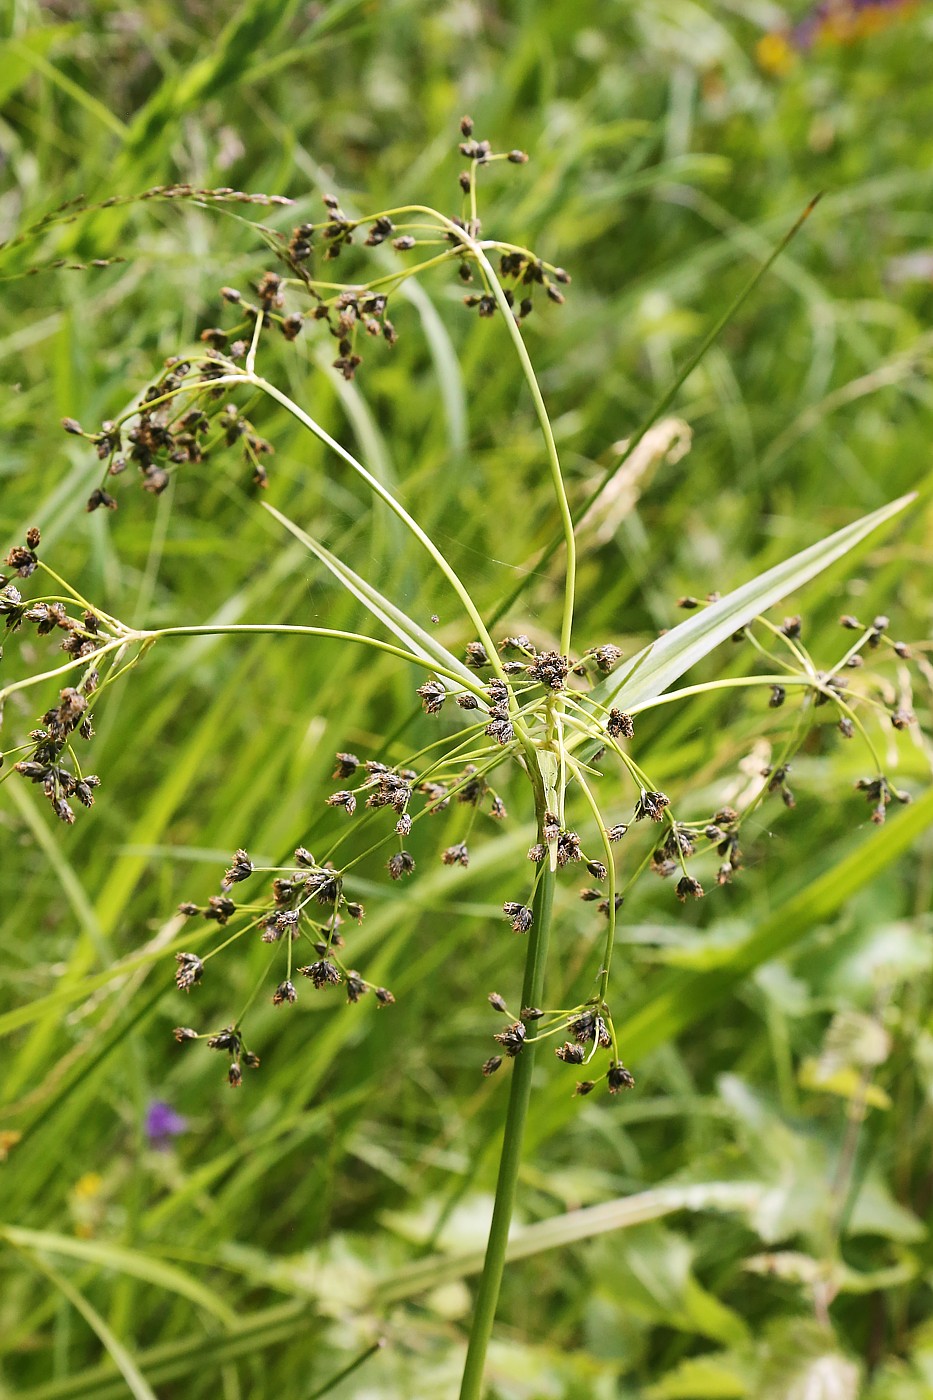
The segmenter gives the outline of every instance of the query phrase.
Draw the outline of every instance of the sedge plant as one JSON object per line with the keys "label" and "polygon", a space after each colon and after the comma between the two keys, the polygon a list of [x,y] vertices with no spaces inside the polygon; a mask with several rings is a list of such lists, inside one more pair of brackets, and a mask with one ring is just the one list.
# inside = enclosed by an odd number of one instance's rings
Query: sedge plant
{"label": "sedge plant", "polygon": [[[249,1010],[263,994],[287,1009],[303,986],[390,1008],[395,996],[353,965],[351,925],[366,915],[353,883],[361,861],[382,852],[388,877],[403,882],[416,872],[406,841],[414,826],[445,810],[462,811],[460,839],[439,852],[444,865],[467,867],[476,822],[505,822],[504,773],[519,771],[537,834],[502,920],[524,944],[524,971],[512,990],[487,995],[499,1023],[483,1075],[511,1070],[493,1214],[472,1314],[460,1395],[479,1400],[507,1254],[537,1059],[548,1050],[574,1073],[576,1095],[630,1091],[636,1082],[611,1011],[613,961],[626,898],[646,873],[670,880],[673,907],[704,897],[703,879],[722,886],[740,876],[747,822],[769,796],[794,806],[790,767],[828,706],[841,739],[863,746],[867,774],[858,783],[879,825],[891,803],[910,800],[885,769],[877,726],[907,727],[914,717],[894,686],[876,680],[880,664],[911,658],[885,617],[841,617],[844,639],[830,657],[812,656],[800,617],[771,617],[773,608],[899,513],[910,498],[896,500],[726,594],[679,600],[689,617],[633,656],[625,657],[613,637],[590,637],[575,609],[578,525],[621,465],[617,462],[588,500],[572,503],[547,407],[522,330],[534,308],[563,302],[570,276],[529,249],[486,233],[479,214],[478,181],[495,164],[524,165],[523,151],[496,152],[463,118],[460,214],[412,204],[351,218],[327,195],[323,220],[263,234],[277,261],[251,288],[223,287],[228,324],[206,327],[199,344],[171,357],[131,408],[92,431],[66,418],[66,431],[91,443],[101,466],[86,508],[116,510],[121,476],[134,467],[144,490],[159,496],[175,474],[225,450],[238,451],[254,487],[266,487],[271,446],[256,426],[267,404],[284,411],[329,451],[335,473],[351,472],[396,519],[460,609],[463,646],[453,651],[305,528],[270,505],[264,508],[374,617],[387,636],[269,621],[141,628],[103,610],[46,562],[38,529],[10,549],[0,591],[0,612],[8,632],[60,640],[67,659],[30,671],[0,688],[0,702],[31,728],[3,749],[0,783],[26,778],[42,790],[60,821],[73,823],[77,805],[92,807],[103,777],[86,769],[94,719],[111,690],[156,647],[190,635],[271,635],[311,645],[321,637],[387,654],[418,674],[417,698],[443,732],[398,763],[384,754],[337,754],[334,790],[322,798],[345,823],[316,854],[300,844],[281,865],[260,868],[248,854],[249,832],[208,902],[182,904],[186,941],[175,954],[178,991],[194,993],[218,955],[250,937],[269,946],[268,966],[247,1000],[222,1026],[178,1025],[178,1042],[200,1042],[225,1057],[227,1080],[236,1089],[261,1062],[250,1042]],[[466,309],[500,328],[540,427],[542,464],[559,529],[538,560],[557,580],[559,623],[545,632],[522,620],[520,588],[490,618],[482,610],[438,543],[394,491],[318,422],[312,408],[283,389],[271,340],[330,335],[336,344],[335,370],[348,381],[358,375],[368,343],[394,344],[393,299],[409,279],[447,268],[463,285]],[[688,795],[664,793],[637,759],[639,716],[693,695],[729,687],[762,695],[789,719],[763,782],[743,806],[694,811]],[[600,924],[588,998],[573,1007],[549,1005],[547,978],[558,879],[584,868],[588,879],[580,894]],[[674,688],[684,674],[730,638],[744,643],[747,672]],[[390,269],[350,281],[333,274],[361,237],[365,246],[391,252]],[[629,453],[668,406],[736,305],[731,306],[630,441]],[[30,690],[41,685],[59,690],[55,702],[28,721]],[[173,187],[152,197],[231,197]]]}

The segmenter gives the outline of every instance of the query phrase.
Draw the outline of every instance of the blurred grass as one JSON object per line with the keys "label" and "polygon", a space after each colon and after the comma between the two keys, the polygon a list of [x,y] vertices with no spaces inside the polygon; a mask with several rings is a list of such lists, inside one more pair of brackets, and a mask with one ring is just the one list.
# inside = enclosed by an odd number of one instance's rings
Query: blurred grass
{"label": "blurred grass", "polygon": [[[635,646],[675,620],[678,595],[727,589],[902,491],[922,490],[907,530],[799,598],[815,653],[832,657],[838,612],[889,612],[898,636],[930,638],[931,277],[903,260],[930,253],[929,5],[919,5],[859,43],[816,45],[779,78],[759,68],[755,45],[778,15],[773,6],[414,3],[190,5],[14,0],[0,20],[0,237],[8,238],[81,193],[91,202],[178,180],[290,195],[294,209],[221,211],[154,202],[87,214],[1,251],[0,536],[11,542],[39,523],[50,560],[104,606],[151,626],[263,618],[353,628],[361,615],[271,522],[224,459],[184,471],[159,503],[128,487],[112,520],[82,511],[97,463],[57,423],[67,413],[90,425],[122,409],[162,361],[215,321],[218,288],[266,265],[252,221],[284,228],[317,213],[324,188],[359,210],[424,196],[454,205],[456,118],[467,109],[496,141],[532,152],[527,169],[483,172],[487,228],[532,245],[573,273],[566,306],[533,313],[526,330],[578,503],[717,316],[815,192],[827,191],[816,214],[680,393],[673,410],[694,430],[691,453],[643,478],[635,508],[608,544],[584,536],[578,643]],[[207,897],[229,852],[242,843],[273,860],[336,829],[319,797],[336,749],[403,755],[432,736],[412,708],[413,676],[326,643],[163,641],[102,709],[94,761],[105,780],[95,810],[66,832],[12,782],[0,787],[3,1076],[0,1181],[3,1222],[111,1251],[79,1260],[41,1251],[127,1349],[159,1396],[304,1396],[384,1333],[390,1344],[334,1395],[450,1395],[470,1297],[456,1277],[391,1305],[365,1302],[422,1255],[475,1250],[485,1229],[504,1086],[478,1077],[491,1029],[483,995],[517,987],[520,955],[497,913],[521,882],[530,827],[517,790],[507,831],[477,841],[469,872],[433,868],[434,841],[415,838],[422,876],[401,892],[374,883],[354,948],[399,1001],[386,1013],[306,998],[288,1016],[264,1006],[252,1033],[264,1067],[237,1097],[205,1055],[180,1053],[169,1032],[185,1011],[169,975],[178,899]],[[639,1089],[623,1103],[572,1100],[562,1066],[541,1071],[523,1193],[528,1223],[668,1183],[758,1181],[785,1214],[675,1217],[516,1264],[508,1279],[492,1376],[498,1397],[760,1394],[813,1300],[805,1286],[742,1271],[747,1256],[780,1245],[825,1255],[834,1173],[851,1104],[797,1082],[835,1012],[858,1009],[884,1021],[892,1050],[874,1076],[893,1106],[870,1112],[859,1140],[845,1262],[863,1272],[909,1263],[911,1284],[838,1296],[830,1353],[857,1359],[880,1400],[922,1397],[930,1375],[930,902],[933,875],[927,747],[892,735],[913,806],[876,833],[852,787],[861,759],[820,737],[797,762],[797,810],[767,808],[743,879],[682,916],[665,884],[645,885],[629,903],[612,1010],[629,1027]],[[281,352],[282,382],[399,491],[489,612],[555,529],[534,421],[495,324],[468,319],[440,277],[398,309],[399,346],[369,353],[357,387],[322,375],[312,346]],[[275,446],[268,500],[347,558],[453,648],[466,641],[452,605],[341,468],[270,405],[256,419]],[[16,1249],[0,1252],[0,1394],[126,1395],[98,1337]],[[762,725],[761,702],[716,692],[642,718],[637,758],[694,815],[715,806]],[[586,908],[564,889],[552,1001],[587,993],[595,952]],[[269,952],[260,946],[223,961],[190,1014],[223,1021],[247,998]],[[545,567],[507,621],[547,636],[556,625],[554,581]],[[146,1144],[143,1115],[157,1097],[189,1119],[171,1152]],[[212,1332],[207,1308],[164,1287],[168,1264],[238,1318],[232,1334]],[[733,1389],[703,1390],[687,1364],[723,1354]],[[60,257],[127,261],[83,272],[47,270]],[[913,705],[928,722],[930,671],[920,673]]]}

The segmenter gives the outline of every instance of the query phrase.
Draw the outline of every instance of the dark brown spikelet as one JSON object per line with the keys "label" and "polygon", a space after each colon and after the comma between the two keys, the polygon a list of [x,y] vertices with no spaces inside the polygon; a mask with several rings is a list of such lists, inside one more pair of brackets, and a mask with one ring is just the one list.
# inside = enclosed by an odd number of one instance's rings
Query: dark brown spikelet
{"label": "dark brown spikelet", "polygon": [[643,790],[635,807],[634,816],[635,822],[640,821],[646,817],[655,822],[660,822],[663,818],[663,812],[670,804],[669,798],[663,792]]}
{"label": "dark brown spikelet", "polygon": [[387,867],[390,877],[394,880],[399,880],[404,875],[409,875],[415,870],[415,861],[409,852],[402,850],[392,855],[387,863]]}
{"label": "dark brown spikelet", "polygon": [[510,920],[513,931],[517,933],[527,933],[533,923],[533,914],[531,909],[517,902],[505,902],[503,906],[503,912]]}
{"label": "dark brown spikelet", "polygon": [[364,996],[367,990],[367,986],[358,972],[354,970],[350,970],[347,974],[345,983],[348,1003],[355,1004]]}
{"label": "dark brown spikelet", "polygon": [[515,1058],[524,1047],[526,1035],[525,1025],[520,1021],[515,1021],[494,1036],[495,1041],[500,1044],[509,1058]]}
{"label": "dark brown spikelet", "polygon": [[480,669],[489,665],[489,659],[483,644],[477,641],[466,644],[465,655],[466,664],[474,668]]}
{"label": "dark brown spikelet", "polygon": [[630,715],[613,707],[610,711],[606,726],[608,734],[612,737],[630,739],[634,737],[634,721]]}
{"label": "dark brown spikelet", "polygon": [[613,1061],[607,1072],[607,1086],[610,1094],[617,1094],[622,1090],[634,1087],[635,1080],[630,1071],[619,1061]]}
{"label": "dark brown spikelet", "polygon": [[360,766],[360,760],[356,755],[349,753],[337,753],[335,760],[335,768],[332,774],[333,779],[343,779],[352,776]]}
{"label": "dark brown spikelet", "polygon": [[612,644],[604,644],[594,649],[592,655],[600,671],[605,674],[610,673],[623,654],[620,648]]}
{"label": "dark brown spikelet", "polygon": [[226,896],[210,896],[207,908],[202,911],[205,919],[215,921],[222,926],[226,924],[231,916],[236,912],[236,904]]}
{"label": "dark brown spikelet", "polygon": [[88,513],[93,512],[102,506],[114,512],[117,508],[117,501],[107,492],[100,488],[96,488],[89,497],[85,508]]}
{"label": "dark brown spikelet", "polygon": [[571,663],[567,658],[554,651],[540,654],[528,667],[528,675],[534,680],[555,691],[563,689],[567,677],[571,668]]}
{"label": "dark brown spikelet", "polygon": [[446,687],[440,681],[430,680],[417,689],[417,693],[421,699],[425,713],[432,715],[439,713],[447,697]]}
{"label": "dark brown spikelet", "polygon": [[332,962],[325,958],[307,966],[298,968],[299,973],[310,980],[316,989],[321,989],[330,985],[336,985],[341,982],[341,974],[337,968]]}
{"label": "dark brown spikelet", "polygon": [[677,897],[681,902],[685,902],[689,898],[701,898],[704,893],[703,888],[699,881],[690,875],[684,875],[678,883],[676,887],[676,893]]}
{"label": "dark brown spikelet", "polygon": [[28,578],[34,573],[38,565],[38,559],[32,547],[14,546],[10,550],[4,561],[5,565],[15,570],[20,578]]}
{"label": "dark brown spikelet", "polygon": [[555,1048],[555,1054],[558,1059],[565,1063],[576,1064],[582,1064],[585,1057],[585,1050],[583,1045],[567,1041],[563,1044]]}
{"label": "dark brown spikelet", "polygon": [[297,999],[297,992],[292,982],[287,980],[280,983],[273,994],[272,1001],[275,1006],[279,1006],[284,1003],[293,1004]]}
{"label": "dark brown spikelet", "polygon": [[327,805],[334,807],[341,807],[346,811],[348,815],[353,815],[356,809],[357,803],[356,795],[351,790],[341,790],[328,796],[326,800]]}
{"label": "dark brown spikelet", "polygon": [[482,1066],[482,1073],[484,1077],[489,1077],[501,1068],[503,1061],[501,1056],[492,1056],[486,1060]]}
{"label": "dark brown spikelet", "polygon": [[187,991],[201,979],[203,972],[203,964],[200,958],[191,953],[179,952],[174,956],[178,965],[175,978],[177,987],[181,990]]}
{"label": "dark brown spikelet", "polygon": [[223,887],[227,888],[248,878],[253,872],[253,864],[245,850],[239,848],[235,853],[231,866],[225,873]]}

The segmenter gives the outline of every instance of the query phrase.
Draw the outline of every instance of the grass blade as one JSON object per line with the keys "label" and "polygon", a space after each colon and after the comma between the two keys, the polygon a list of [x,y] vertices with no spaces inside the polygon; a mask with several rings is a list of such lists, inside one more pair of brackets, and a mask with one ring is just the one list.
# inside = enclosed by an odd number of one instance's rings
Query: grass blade
{"label": "grass blade", "polygon": [[848,553],[880,525],[891,519],[916,498],[912,492],[865,516],[755,578],[659,637],[590,692],[599,703],[631,711],[648,706],[684,673],[750,621]]}
{"label": "grass blade", "polygon": [[410,617],[323,546],[271,505],[264,503],[264,507],[323,563],[345,588],[367,607],[379,620],[415,654],[462,679],[464,684],[472,691],[478,691],[476,675]]}
{"label": "grass blade", "polygon": [[186,1298],[231,1327],[237,1322],[237,1315],[212,1291],[174,1265],[136,1250],[104,1241],[72,1238],[49,1231],[39,1231],[13,1226],[0,1226],[0,1237],[14,1246],[32,1251],[38,1250],[98,1264],[102,1267],[133,1276],[152,1285],[175,1293]]}
{"label": "grass blade", "polygon": [[53,1267],[27,1251],[26,1256],[30,1261],[63,1295],[82,1316],[97,1336],[117,1367],[135,1400],[158,1400],[131,1353],[118,1339],[98,1312],[70,1282]]}

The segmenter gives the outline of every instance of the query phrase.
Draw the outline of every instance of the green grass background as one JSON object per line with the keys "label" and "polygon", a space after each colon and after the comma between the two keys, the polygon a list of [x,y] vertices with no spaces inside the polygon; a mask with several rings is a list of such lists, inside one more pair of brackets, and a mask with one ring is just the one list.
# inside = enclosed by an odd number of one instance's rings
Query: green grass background
{"label": "green grass background", "polygon": [[[0,228],[7,239],[78,194],[92,202],[178,180],[291,196],[294,210],[237,209],[247,222],[179,203],[145,203],[82,216],[0,250],[0,539],[11,544],[39,523],[47,560],[102,606],[139,625],[268,620],[355,628],[365,620],[261,509],[234,457],[183,470],[157,501],[123,478],[117,515],[83,513],[98,463],[58,422],[67,413],[90,427],[127,406],[160,363],[218,320],[218,290],[268,266],[253,220],[289,229],[332,190],[355,212],[421,199],[458,211],[456,121],[467,110],[497,146],[527,148],[531,163],[481,172],[486,229],[531,246],[572,273],[566,306],[535,309],[526,331],[577,503],[756,266],[818,190],[819,209],[683,388],[673,408],[693,429],[692,451],[644,476],[632,511],[608,543],[583,536],[577,640],[634,647],[677,620],[677,596],[726,589],[899,493],[920,490],[909,520],[796,598],[816,654],[832,660],[840,611],[889,612],[897,636],[931,636],[932,8],[896,6],[887,27],[848,43],[819,42],[778,76],[760,67],[757,43],[783,23],[780,6],[700,3],[259,2],[232,6],[7,0],[0,25]],[[131,1394],[113,1339],[160,1397],[309,1397],[381,1337],[388,1344],[331,1392],[344,1398],[454,1395],[476,1261],[488,1219],[505,1084],[478,1076],[494,1027],[485,993],[518,994],[522,951],[496,911],[524,892],[532,816],[517,785],[505,830],[478,830],[468,872],[442,870],[435,847],[460,838],[457,813],[414,840],[420,875],[400,891],[370,862],[361,885],[369,910],[353,956],[399,998],[391,1011],[308,994],[289,1012],[260,1005],[250,1033],[264,1067],[232,1095],[218,1059],[172,1042],[175,1023],[223,1021],[248,995],[267,951],[234,951],[188,1005],[171,984],[175,903],[206,898],[236,845],[276,861],[300,840],[314,849],[339,822],[322,803],[335,749],[400,758],[434,735],[413,704],[413,674],[327,642],[226,639],[161,643],[105,705],[92,752],[104,780],[95,809],[66,831],[22,782],[0,785],[0,1134],[0,1394],[80,1399]],[[929,744],[888,731],[881,743],[916,802],[875,831],[853,786],[865,760],[821,734],[795,766],[796,810],[766,804],[740,882],[684,912],[658,881],[629,900],[614,973],[613,1009],[639,1085],[621,1101],[571,1099],[568,1070],[545,1062],[536,1092],[520,1210],[537,1252],[509,1269],[490,1369],[490,1396],[922,1398],[933,1386],[930,1223],[933,1062]],[[320,339],[274,353],[281,382],[403,496],[490,612],[556,525],[534,418],[498,324],[464,312],[459,286],[440,276],[397,307],[397,348],[372,347],[356,385],[335,381]],[[270,405],[255,420],[275,445],[268,500],[319,536],[455,648],[468,640],[449,597],[345,471]],[[655,782],[698,816],[723,799],[757,736],[781,732],[762,700],[717,692],[642,720],[635,753]],[[812,1065],[834,1014],[870,1016],[890,1037],[843,1189],[835,1176],[859,1075],[829,1093],[812,1084]],[[598,931],[570,882],[560,900],[552,1001],[587,995]],[[508,618],[546,638],[558,624],[558,575],[545,567]],[[150,1148],[142,1125],[151,1100],[167,1099],[189,1122],[168,1153]],[[780,1270],[748,1271],[747,1259],[778,1247],[798,1254]],[[616,1230],[601,1235],[580,1208],[616,1202]],[[928,721],[932,671],[912,670],[916,713]],[[85,272],[49,269],[59,258],[126,260]],[[40,654],[10,641],[3,679]],[[737,664],[728,651],[702,668],[709,677]],[[10,704],[7,733],[33,714]]]}

